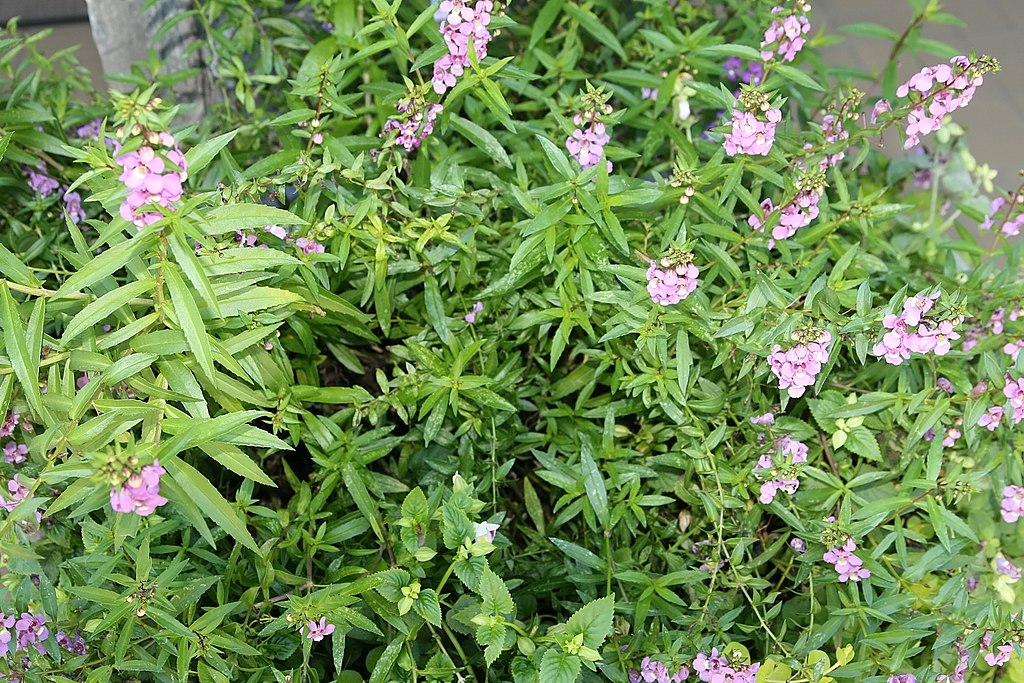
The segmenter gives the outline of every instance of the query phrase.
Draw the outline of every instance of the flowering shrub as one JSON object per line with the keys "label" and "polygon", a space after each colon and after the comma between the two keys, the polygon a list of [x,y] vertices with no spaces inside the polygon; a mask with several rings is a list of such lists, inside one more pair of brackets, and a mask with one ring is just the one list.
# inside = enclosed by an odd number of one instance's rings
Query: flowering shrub
{"label": "flowering shrub", "polygon": [[[124,76],[135,92],[100,98],[70,55],[44,56],[12,25],[0,41],[0,177],[0,450],[0,681],[499,682],[911,683],[1022,676],[1024,523],[1024,300],[1019,233],[1024,187],[1001,191],[965,146],[956,110],[987,98],[996,61],[928,39],[930,24],[957,22],[931,2],[912,0],[913,23],[901,36],[867,23],[844,29],[891,44],[874,73],[824,66],[818,49],[826,43],[808,3],[680,2],[314,1],[287,15],[271,0],[204,0],[194,3],[216,102],[193,126],[170,93],[181,77],[147,64]],[[916,75],[908,54],[936,55]]]}

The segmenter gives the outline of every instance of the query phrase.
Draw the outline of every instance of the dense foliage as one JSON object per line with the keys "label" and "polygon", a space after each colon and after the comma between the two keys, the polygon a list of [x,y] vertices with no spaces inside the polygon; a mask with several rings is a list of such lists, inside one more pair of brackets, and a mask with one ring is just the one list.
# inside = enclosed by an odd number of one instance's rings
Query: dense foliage
{"label": "dense foliage", "polygon": [[[43,56],[12,25],[0,42],[0,327],[0,434],[2,438],[0,678],[11,681],[653,682],[953,681],[1021,675],[1024,446],[1024,300],[1021,192],[1003,193],[964,147],[954,111],[988,95],[994,59],[960,53],[926,37],[931,22],[957,23],[932,0],[911,0],[915,20],[902,36],[870,23],[843,30],[882,41],[877,74],[825,65],[812,11],[803,0],[777,7],[743,0],[519,0],[507,7],[484,0],[333,1],[203,0],[184,18],[197,18],[219,102],[192,127],[169,93],[183,77],[148,63],[118,78],[138,88],[130,95],[99,96],[69,55]],[[914,58],[936,63],[915,73]]]}

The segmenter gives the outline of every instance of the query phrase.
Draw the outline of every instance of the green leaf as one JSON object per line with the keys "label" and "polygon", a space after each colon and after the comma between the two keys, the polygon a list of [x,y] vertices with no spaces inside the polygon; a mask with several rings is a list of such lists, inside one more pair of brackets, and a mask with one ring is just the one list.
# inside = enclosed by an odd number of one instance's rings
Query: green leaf
{"label": "green leaf", "polygon": [[582,663],[579,657],[568,654],[556,648],[550,648],[544,654],[541,660],[539,680],[545,683],[575,683],[580,672]]}
{"label": "green leaf", "polygon": [[239,543],[260,555],[258,546],[243,522],[231,505],[209,481],[193,467],[176,456],[174,456],[161,463],[173,479],[199,508],[205,514]]}
{"label": "green leaf", "polygon": [[543,8],[537,14],[533,21],[533,25],[530,40],[528,46],[528,50],[532,50],[541,40],[545,38],[565,4],[565,0],[547,0]]}
{"label": "green leaf", "polygon": [[774,71],[788,80],[799,85],[818,91],[824,92],[824,88],[814,79],[802,70],[792,66],[779,64],[773,66]]}
{"label": "green leaf", "polygon": [[41,283],[33,274],[29,268],[24,265],[21,261],[0,242],[0,273],[6,277],[19,284],[31,287],[39,287]]}
{"label": "green leaf", "polygon": [[389,680],[389,675],[397,660],[405,643],[404,639],[400,637],[396,637],[383,651],[372,671],[369,679],[369,683],[384,683]]}
{"label": "green leaf", "polygon": [[593,447],[588,437],[581,437],[581,466],[583,473],[583,482],[587,497],[604,531],[610,531],[611,524],[607,493],[604,480],[591,453]]}
{"label": "green leaf", "polygon": [[198,177],[199,172],[203,170],[216,156],[237,134],[239,130],[232,131],[203,142],[189,150],[185,155],[188,173],[192,177]]}
{"label": "green leaf", "polygon": [[51,296],[51,300],[57,300],[69,294],[78,292],[96,283],[123,268],[133,259],[144,252],[155,247],[159,238],[155,232],[143,235],[137,235],[122,242],[95,257],[76,273],[67,279],[59,289]]}
{"label": "green leaf", "polygon": [[197,305],[190,291],[186,288],[175,264],[167,263],[163,267],[165,280],[167,284],[178,321],[189,347],[196,357],[197,362],[209,381],[214,382],[216,377],[213,362],[213,357],[209,339]]}
{"label": "green leaf", "polygon": [[[5,346],[10,363],[34,414],[41,418],[43,414],[38,376],[39,370],[39,354],[37,349],[35,353],[30,352],[28,337],[6,281],[0,281],[0,325],[3,329]],[[40,298],[36,306],[42,306],[45,301]]]}
{"label": "green leaf", "polygon": [[599,45],[609,47],[623,60],[627,60],[628,58],[621,44],[613,32],[596,16],[588,10],[582,8],[572,1],[565,6],[565,12],[578,22],[580,26],[598,41]]}
{"label": "green leaf", "polygon": [[874,461],[881,461],[881,452],[877,440],[872,432],[865,427],[859,426],[849,431],[848,437],[844,445],[849,450],[864,458]]}
{"label": "green leaf", "polygon": [[546,156],[558,173],[565,179],[570,179],[576,175],[566,157],[562,152],[555,144],[545,137],[541,135],[535,135],[536,139],[540,142]]}
{"label": "green leaf", "polygon": [[111,291],[85,306],[68,324],[61,337],[61,342],[65,345],[87,329],[91,328],[112,315],[115,311],[128,304],[131,300],[142,296],[150,292],[156,283],[153,279],[146,279],[127,284]]}
{"label": "green leaf", "polygon": [[503,580],[494,573],[490,568],[486,567],[481,575],[478,589],[482,603],[482,611],[489,615],[514,618],[515,612],[515,605],[508,589]]}
{"label": "green leaf", "polygon": [[570,638],[583,633],[584,645],[598,651],[612,630],[615,600],[611,595],[589,602],[572,615],[567,622],[565,632]]}
{"label": "green leaf", "polygon": [[206,215],[206,233],[213,235],[250,229],[265,227],[269,225],[308,225],[306,221],[288,211],[281,209],[260,204],[228,204],[211,209]]}
{"label": "green leaf", "polygon": [[501,143],[489,132],[475,123],[452,113],[449,119],[452,127],[480,149],[489,157],[499,165],[508,168],[512,167],[511,161]]}
{"label": "green leaf", "polygon": [[413,603],[413,610],[426,621],[436,627],[441,627],[442,616],[438,594],[432,589],[425,589],[420,592],[418,597]]}

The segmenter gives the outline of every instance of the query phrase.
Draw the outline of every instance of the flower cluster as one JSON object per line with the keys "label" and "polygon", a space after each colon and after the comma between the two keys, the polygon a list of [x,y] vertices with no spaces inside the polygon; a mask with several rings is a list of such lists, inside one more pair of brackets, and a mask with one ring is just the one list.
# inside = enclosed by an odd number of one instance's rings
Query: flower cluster
{"label": "flower cluster", "polygon": [[487,47],[493,37],[488,28],[494,8],[492,0],[479,0],[471,6],[469,0],[443,0],[440,5],[438,16],[444,15],[440,22],[440,29],[449,53],[435,62],[432,82],[434,91],[441,95],[455,86],[458,78],[470,67],[469,49],[471,41],[477,58],[481,61],[487,54]]}
{"label": "flower cluster", "polygon": [[[45,649],[42,643],[48,638],[49,632],[45,615],[39,614],[22,613],[20,617],[3,615],[0,611],[0,655],[5,657],[23,650],[27,650],[31,644],[40,654],[44,653]],[[14,636],[10,631],[11,627],[15,629]],[[11,644],[13,640],[14,645],[13,650]]]}
{"label": "flower cluster", "polygon": [[761,58],[766,62],[777,56],[781,61],[792,62],[805,45],[805,37],[809,32],[811,27],[806,15],[810,10],[810,4],[805,0],[797,0],[793,9],[788,12],[783,6],[777,6],[772,9],[772,14],[777,16],[765,32],[761,46]]}
{"label": "flower cluster", "polygon": [[1012,485],[1008,485],[1004,487],[1002,494],[1001,511],[1002,519],[1009,523],[1014,523],[1024,516],[1024,487]]}
{"label": "flower cluster", "polygon": [[[798,182],[799,190],[795,198],[779,209],[779,219],[771,231],[771,238],[768,243],[768,249],[774,249],[776,240],[787,240],[793,237],[800,228],[809,226],[819,213],[818,205],[824,192],[824,183],[820,173],[802,177]],[[757,214],[751,214],[751,217],[746,220],[756,232],[762,232],[765,226]],[[776,209],[769,198],[760,203],[766,219]]]}
{"label": "flower cluster", "polygon": [[651,261],[646,276],[648,282],[647,289],[653,301],[663,306],[675,304],[686,298],[696,289],[699,272],[697,268],[693,263],[693,253],[687,250],[673,248],[658,262]]}
{"label": "flower cluster", "polygon": [[799,487],[798,475],[800,470],[799,465],[807,461],[808,446],[785,435],[776,440],[774,445],[768,452],[761,455],[753,470],[754,475],[762,480],[759,499],[762,504],[771,504],[780,490],[792,496]]}
{"label": "flower cluster", "polygon": [[120,207],[120,215],[140,229],[163,218],[163,213],[145,208],[154,204],[170,210],[182,195],[182,184],[186,178],[187,162],[170,133],[151,131],[144,134],[144,144],[137,150],[120,155],[115,159],[123,170],[120,179],[130,191]]}
{"label": "flower cluster", "polygon": [[698,653],[691,665],[701,681],[708,683],[753,683],[761,664],[757,663],[746,665],[736,663],[730,664],[728,657],[724,653],[720,654],[717,648],[712,648],[710,656],[702,652]]}
{"label": "flower cluster", "polygon": [[[841,113],[826,113],[822,118],[822,134],[826,143],[830,144],[849,139],[849,132],[843,128],[843,119]],[[845,158],[845,152],[839,151],[831,155],[826,155],[822,161],[820,166],[821,170],[825,170],[829,167],[837,164]]]}
{"label": "flower cluster", "polygon": [[969,104],[977,87],[983,83],[983,74],[999,67],[994,61],[984,56],[973,63],[966,56],[958,56],[951,59],[952,66],[941,64],[924,68],[897,89],[898,97],[910,97],[914,106],[907,118],[904,148],[909,149],[920,144],[920,138],[939,129],[946,115]]}
{"label": "flower cluster", "polygon": [[961,338],[954,328],[963,322],[963,315],[949,315],[940,319],[934,315],[928,316],[942,293],[936,292],[929,295],[908,297],[904,302],[902,312],[899,316],[892,314],[886,315],[883,320],[884,327],[888,330],[873,348],[874,355],[885,358],[888,363],[898,365],[911,357],[911,352],[924,353],[932,352],[940,356],[946,355],[951,349],[951,342]]}
{"label": "flower cluster", "polygon": [[738,154],[767,155],[770,151],[774,142],[776,125],[781,119],[781,110],[777,108],[769,108],[760,115],[756,112],[732,109],[731,131],[724,135],[724,147],[726,152],[730,157]]}
{"label": "flower cluster", "polygon": [[154,460],[153,464],[143,466],[139,472],[134,472],[119,486],[112,489],[110,496],[111,506],[116,512],[133,513],[142,516],[147,516],[153,513],[155,509],[167,503],[167,499],[159,495],[160,489],[160,477],[167,472],[160,466],[158,461]]}
{"label": "flower cluster", "polygon": [[398,101],[395,106],[402,116],[395,119],[389,119],[383,127],[381,135],[386,135],[393,131],[398,131],[394,143],[404,148],[406,152],[411,152],[418,148],[433,131],[436,119],[443,110],[442,104],[427,102],[421,93],[415,90]]}
{"label": "flower cluster", "polygon": [[630,683],[680,683],[688,677],[690,672],[688,667],[683,665],[673,675],[664,663],[653,660],[649,657],[644,657],[639,670],[631,669],[628,675]]}
{"label": "flower cluster", "polygon": [[[603,117],[611,113],[612,107],[607,103],[608,97],[602,90],[590,88],[582,97],[583,110],[574,115],[573,122],[576,127],[566,141],[566,148],[583,168],[588,168],[597,164],[604,154],[604,148],[610,140]],[[611,161],[606,161],[609,174],[614,166]]]}
{"label": "flower cluster", "polygon": [[864,562],[855,555],[856,545],[852,538],[848,538],[843,544],[831,547],[823,556],[824,561],[834,566],[840,582],[858,582],[862,579],[870,576],[870,571],[862,566]]}
{"label": "flower cluster", "polygon": [[791,338],[797,343],[785,350],[777,343],[768,358],[769,367],[775,376],[779,379],[780,389],[787,390],[790,397],[798,398],[803,395],[807,387],[813,386],[817,376],[828,359],[832,335],[828,330],[806,329],[795,332]]}
{"label": "flower cluster", "polygon": [[[1015,201],[1011,203],[1002,197],[996,197],[991,200],[989,212],[983,222],[979,225],[980,229],[989,230],[997,226],[1001,234],[1008,236],[1017,236],[1024,227],[1024,213],[1019,212],[1011,218],[1013,211],[1024,202],[1024,197],[1017,197]],[[1001,220],[997,220],[1000,214],[1006,206],[1009,206]]]}

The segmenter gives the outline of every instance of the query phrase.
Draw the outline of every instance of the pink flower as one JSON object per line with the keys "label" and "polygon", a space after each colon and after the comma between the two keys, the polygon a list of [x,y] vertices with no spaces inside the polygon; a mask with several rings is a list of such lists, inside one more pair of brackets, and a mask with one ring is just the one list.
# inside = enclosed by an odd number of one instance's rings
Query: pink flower
{"label": "pink flower", "polygon": [[768,412],[762,415],[756,416],[750,418],[750,422],[755,425],[766,426],[773,425],[775,421],[773,413]]}
{"label": "pink flower", "polygon": [[333,633],[335,629],[335,625],[326,623],[326,617],[321,617],[319,621],[309,621],[306,627],[308,632],[307,637],[312,640],[317,642],[321,641],[325,637]]}
{"label": "pink flower", "polygon": [[844,583],[848,581],[857,582],[870,576],[870,571],[863,567],[863,561],[855,555],[856,545],[852,538],[848,538],[842,546],[832,546],[823,556],[823,560],[828,563],[833,564],[840,582]]}
{"label": "pink flower", "polygon": [[918,145],[921,137],[939,129],[945,116],[955,110],[967,106],[971,100],[975,90],[983,81],[982,74],[990,68],[986,63],[971,63],[966,57],[960,56],[950,60],[956,69],[944,64],[924,68],[897,89],[898,97],[910,97],[916,104],[907,117],[905,150]]}
{"label": "pink flower", "polygon": [[779,380],[780,389],[786,390],[791,398],[800,398],[808,387],[813,386],[817,376],[829,358],[829,346],[833,338],[829,331],[812,331],[804,336],[804,340],[785,350],[780,345],[776,344],[768,358],[769,368]]}
{"label": "pink flower", "polygon": [[998,426],[1004,414],[1004,408],[997,406],[988,409],[988,411],[980,417],[977,423],[978,425],[986,428],[990,431],[994,431]]}
{"label": "pink flower", "polygon": [[732,156],[737,154],[768,155],[774,143],[776,125],[781,119],[781,110],[772,107],[764,113],[764,119],[760,119],[752,112],[736,109],[732,111],[732,128],[724,137],[724,147],[727,155]]}
{"label": "pink flower", "polygon": [[998,646],[994,652],[990,652],[985,655],[985,662],[991,666],[1002,666],[1008,662],[1013,653],[1014,649],[1012,644],[1009,643]]}
{"label": "pink flower", "polygon": [[12,441],[5,444],[2,449],[6,462],[10,464],[19,464],[25,462],[27,458],[28,450],[27,445],[17,443]]}
{"label": "pink flower", "polygon": [[381,132],[382,137],[393,131],[399,132],[394,140],[395,144],[404,148],[407,153],[413,151],[422,145],[423,141],[433,132],[436,119],[443,110],[443,105],[435,103],[428,103],[418,94],[413,93],[403,98],[396,104],[396,108],[402,114],[397,119],[388,119]]}
{"label": "pink flower", "polygon": [[121,485],[111,490],[110,498],[113,511],[128,513],[134,513],[140,516],[147,516],[153,513],[155,509],[167,503],[167,499],[159,495],[160,489],[160,477],[167,472],[160,466],[158,461],[154,460],[152,464],[142,467],[141,471],[133,474]]}
{"label": "pink flower", "polygon": [[1001,515],[1004,521],[1011,523],[1018,521],[1024,514],[1024,487],[1011,485],[1004,487],[1002,495],[1001,510]]}
{"label": "pink flower", "polygon": [[[810,23],[804,14],[810,9],[806,4],[797,3],[796,13],[774,19],[766,30],[761,45],[761,58],[767,62],[777,55],[783,62],[792,62],[805,44],[805,36],[810,30]],[[780,15],[785,11],[781,5],[772,10],[773,15]]]}

